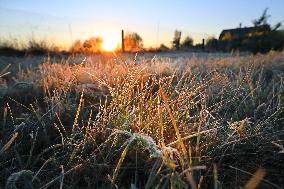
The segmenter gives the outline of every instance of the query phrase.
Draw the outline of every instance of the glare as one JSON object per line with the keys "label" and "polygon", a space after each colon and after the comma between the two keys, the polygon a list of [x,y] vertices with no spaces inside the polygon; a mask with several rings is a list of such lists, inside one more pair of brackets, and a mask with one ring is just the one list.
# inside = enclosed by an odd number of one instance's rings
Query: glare
{"label": "glare", "polygon": [[108,51],[112,51],[116,48],[118,44],[117,40],[114,39],[110,37],[105,37],[103,38],[103,42],[102,46],[103,50]]}

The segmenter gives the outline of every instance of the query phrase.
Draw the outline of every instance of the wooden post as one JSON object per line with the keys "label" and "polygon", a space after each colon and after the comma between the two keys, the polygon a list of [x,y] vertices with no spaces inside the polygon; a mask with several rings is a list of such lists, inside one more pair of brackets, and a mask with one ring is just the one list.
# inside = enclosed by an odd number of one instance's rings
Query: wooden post
{"label": "wooden post", "polygon": [[179,33],[178,45],[178,49],[180,49],[180,44],[181,34],[181,30]]}
{"label": "wooden post", "polygon": [[122,30],[121,33],[121,37],[122,49],[123,54],[125,52],[124,39],[124,30]]}

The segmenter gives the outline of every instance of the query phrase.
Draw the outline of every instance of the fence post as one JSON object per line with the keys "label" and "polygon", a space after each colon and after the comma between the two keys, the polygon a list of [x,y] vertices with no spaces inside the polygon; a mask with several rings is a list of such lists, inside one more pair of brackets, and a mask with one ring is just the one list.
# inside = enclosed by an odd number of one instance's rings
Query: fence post
{"label": "fence post", "polygon": [[124,39],[124,30],[122,30],[121,33],[121,37],[122,49],[123,54],[125,52]]}

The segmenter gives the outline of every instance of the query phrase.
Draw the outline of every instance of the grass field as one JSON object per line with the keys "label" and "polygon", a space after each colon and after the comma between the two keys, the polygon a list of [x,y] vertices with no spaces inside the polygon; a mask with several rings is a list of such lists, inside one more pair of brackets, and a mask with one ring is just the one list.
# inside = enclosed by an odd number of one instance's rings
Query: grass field
{"label": "grass field", "polygon": [[209,56],[205,58],[194,56],[189,58],[141,56],[81,56],[57,58],[53,57],[28,57],[22,58],[0,57],[0,188],[12,189],[49,188],[83,189],[100,188],[195,188],[218,188],[284,188],[284,134],[283,130],[284,120],[284,52],[271,52],[265,55],[245,56]]}

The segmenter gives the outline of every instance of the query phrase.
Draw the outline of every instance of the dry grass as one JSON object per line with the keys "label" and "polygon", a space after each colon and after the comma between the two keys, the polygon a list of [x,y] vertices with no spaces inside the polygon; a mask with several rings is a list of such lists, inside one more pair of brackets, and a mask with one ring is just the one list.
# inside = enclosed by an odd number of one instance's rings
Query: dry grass
{"label": "dry grass", "polygon": [[0,149],[5,149],[0,152],[0,187],[15,188],[159,188],[254,188],[258,185],[262,188],[283,188],[284,184],[281,175],[283,175],[283,157],[279,146],[283,146],[284,52],[272,52],[268,54],[242,57],[237,56],[203,59],[194,57],[189,59],[150,58],[104,57],[70,57],[60,60],[44,59],[41,64],[36,63],[32,66],[20,67],[14,66],[5,68],[3,63],[1,94]]}

